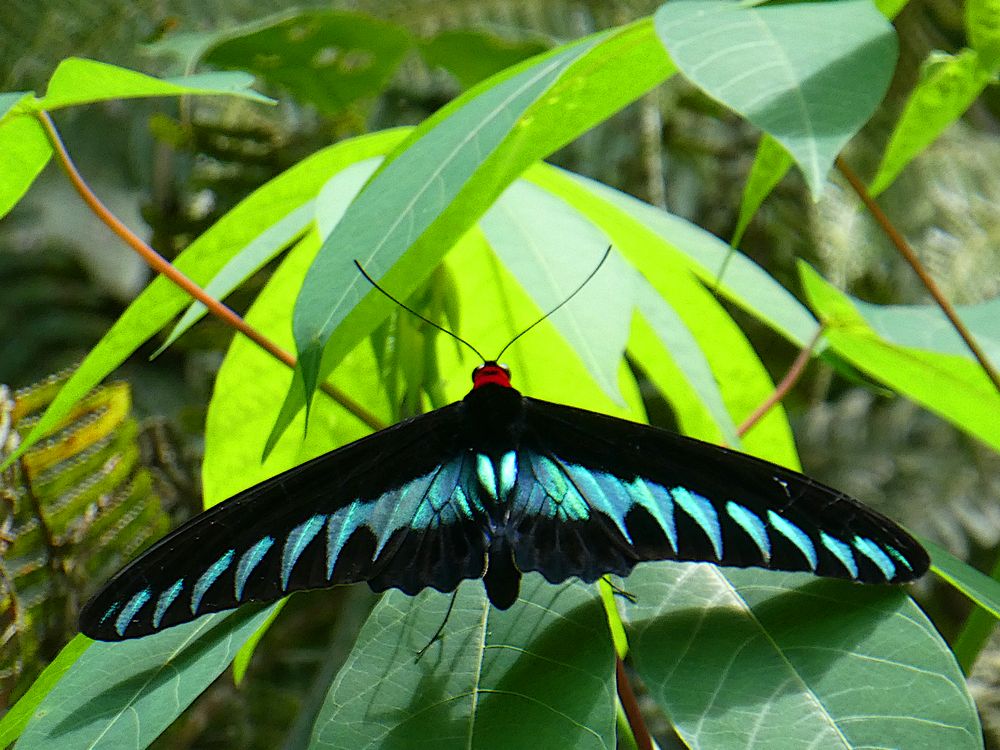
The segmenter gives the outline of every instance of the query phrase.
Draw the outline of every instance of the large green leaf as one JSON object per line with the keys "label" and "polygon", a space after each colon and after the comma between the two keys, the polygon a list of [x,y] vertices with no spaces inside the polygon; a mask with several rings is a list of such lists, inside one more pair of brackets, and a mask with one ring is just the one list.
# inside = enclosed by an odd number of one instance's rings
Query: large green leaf
{"label": "large green leaf", "polygon": [[48,111],[60,108],[114,99],[148,97],[169,97],[194,94],[205,95],[235,95],[270,104],[270,99],[250,90],[254,77],[240,72],[217,72],[166,79],[158,78],[106,63],[80,58],[68,58],[60,63],[51,77],[45,96],[31,104],[33,108]]}
{"label": "large green leaf", "polygon": [[840,0],[836,2],[790,2],[752,5],[724,0],[672,0],[660,7],[655,16],[657,32],[675,64],[689,80],[780,142],[800,166],[814,196],[819,196],[836,155],[872,114],[887,90],[896,60],[897,48],[894,30],[870,0]]}
{"label": "large green leaf", "polygon": [[[811,305],[826,325],[825,335],[833,351],[857,368],[994,447],[1000,451],[1000,396],[980,365],[967,354],[955,354],[893,343],[878,333],[863,316],[855,301],[828,283],[808,265],[800,262],[800,274]],[[940,342],[944,325],[928,325],[925,317],[918,315],[903,327],[895,327],[896,336],[922,337],[921,326],[927,326],[935,342]],[[988,322],[993,333],[994,351],[996,339],[996,318]],[[872,307],[864,306],[868,316],[872,315]],[[899,321],[899,315],[889,316]]]}
{"label": "large green leaf", "polygon": [[[272,260],[276,255],[299,237],[312,222],[315,210],[314,201],[307,201],[261,233],[233,256],[203,288],[213,299],[222,300],[250,276]],[[191,304],[158,349],[158,353],[165,349],[192,326],[206,315],[208,311],[204,304],[196,301]]]}
{"label": "large green leaf", "polygon": [[[254,192],[229,212],[187,248],[175,261],[175,265],[190,278],[199,283],[207,283],[245,246],[254,242],[264,232],[303,204],[315,198],[321,186],[343,167],[385,151],[404,137],[405,132],[393,130],[372,134],[331,146],[309,157]],[[117,367],[189,303],[190,298],[166,279],[158,278],[132,303],[115,324],[87,356],[29,435],[3,465],[11,463],[28,447],[46,434],[74,403]]]}
{"label": "large green leaf", "polygon": [[0,172],[0,219],[7,214],[28,190],[36,177],[47,164],[53,152],[42,125],[32,116],[20,114],[14,114],[0,120],[0,157],[3,163],[3,168]]}
{"label": "large green leaf", "polygon": [[283,14],[234,31],[222,32],[220,40],[206,50],[202,58],[208,64],[217,67],[248,71],[267,81],[284,87],[297,98],[329,113],[340,112],[358,99],[375,96],[389,81],[412,44],[411,36],[402,26],[361,13],[326,10],[312,10]]}
{"label": "large green leaf", "polygon": [[946,748],[959,750],[983,747],[977,712],[950,650],[921,611],[902,590],[819,579],[808,575],[721,569],[708,565],[663,563],[642,566],[623,583],[637,603],[621,605],[632,658],[639,676],[689,747],[715,750],[765,748]]}
{"label": "large green leaf", "polygon": [[910,96],[889,141],[869,191],[875,196],[892,184],[904,167],[932,143],[969,108],[978,97],[992,77],[991,73],[982,67],[976,50],[966,49],[955,56],[937,52],[926,62],[920,79]]}
{"label": "large green leaf", "polygon": [[[658,239],[659,252],[680,260],[710,288],[715,289],[724,297],[771,328],[797,346],[805,347],[815,334],[818,324],[809,311],[786,289],[751,259],[741,253],[731,253],[731,247],[707,231],[688,221],[593,180],[577,175],[571,175],[571,179],[581,184],[620,212],[632,218],[634,223],[643,227],[645,235]],[[650,263],[656,263],[651,254],[646,254]]]}
{"label": "large green leaf", "polygon": [[441,639],[418,661],[414,656],[427,643],[444,618],[450,596],[427,591],[412,599],[395,590],[384,596],[362,630],[358,642],[332,686],[316,724],[310,749],[425,748],[430,737],[440,750],[467,748],[510,750],[542,748],[615,748],[614,656],[605,614],[594,588],[577,582],[554,587],[533,573],[523,580],[521,600],[504,613],[491,607],[478,580],[462,583]]}
{"label": "large green leaf", "polygon": [[[873,330],[887,341],[903,346],[962,356],[971,361],[975,361],[972,352],[938,305],[878,305],[851,297],[850,301]],[[990,301],[972,305],[960,305],[955,308],[957,314],[988,358],[994,363],[1000,365],[1000,296]]]}
{"label": "large green leaf", "polygon": [[[526,177],[563,198],[608,234],[617,249],[636,267],[682,321],[696,344],[686,339],[683,331],[672,326],[672,315],[642,292],[637,299],[646,321],[635,326],[629,346],[648,376],[673,406],[685,431],[703,439],[734,443],[733,418],[741,420],[774,391],[772,382],[739,328],[715,298],[692,274],[712,281],[731,248],[689,223],[597,183],[544,165],[531,170]],[[737,252],[720,289],[751,312],[792,337],[816,328],[816,323],[800,303],[756,265]],[[746,450],[794,468],[799,465],[784,411],[778,407],[761,420],[743,442]],[[660,344],[654,345],[643,325],[654,323]],[[703,361],[707,360],[713,376],[706,380]],[[719,398],[713,391],[720,393],[726,409],[719,410]],[[662,346],[667,341],[672,348],[668,353]],[[683,389],[685,379],[691,390]]]}
{"label": "large green leaf", "polygon": [[[516,181],[480,220],[480,226],[493,250],[542,310],[548,311],[566,300],[585,278],[587,270],[594,268],[610,243],[600,229],[559,198],[527,181]],[[612,399],[618,400],[618,370],[628,337],[634,302],[631,271],[616,253],[612,253],[598,272],[572,300],[551,317],[551,321],[586,364],[588,370]]]}
{"label": "large green leaf", "polygon": [[96,642],[86,650],[48,694],[37,709],[17,745],[19,750],[53,750],[82,748],[117,750],[137,750],[149,745],[228,665],[244,640],[251,636],[268,614],[268,609],[257,611],[245,608],[234,613],[211,615],[146,638],[112,644]]}
{"label": "large green leaf", "polygon": [[[648,23],[640,23],[571,44],[489,80],[456,101],[419,127],[406,146],[377,173],[327,240],[303,286],[296,304],[294,327],[306,392],[311,394],[319,378],[377,324],[377,299],[366,286],[351,267],[357,257],[377,280],[392,269],[384,282],[404,297],[419,285],[445,252],[520,172],[536,159],[542,157],[642,94],[671,72]],[[291,391],[276,433],[281,432],[303,401],[303,392]]]}

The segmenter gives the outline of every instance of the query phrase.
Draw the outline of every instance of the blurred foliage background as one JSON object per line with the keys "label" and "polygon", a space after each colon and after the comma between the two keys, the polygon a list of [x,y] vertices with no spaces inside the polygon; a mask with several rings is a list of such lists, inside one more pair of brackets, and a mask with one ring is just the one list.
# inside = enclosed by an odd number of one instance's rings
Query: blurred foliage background
{"label": "blurred foliage background", "polygon": [[[59,60],[77,54],[161,75],[182,74],[200,54],[210,65],[247,67],[260,75],[258,88],[280,100],[272,109],[233,99],[199,100],[195,107],[164,101],[101,104],[60,113],[56,121],[82,173],[113,212],[169,259],[247,193],[324,144],[368,131],[419,122],[470,84],[555,44],[647,15],[660,3],[637,0],[367,0],[298,3],[299,12],[331,9],[365,15],[378,42],[374,76],[349,81],[353,63],[280,47],[256,21],[279,12],[293,15],[277,0],[225,0],[209,4],[173,0],[9,2],[0,16],[0,90],[41,89]],[[14,699],[75,630],[74,608],[106,574],[112,562],[199,510],[198,460],[204,408],[230,332],[212,320],[202,323],[150,364],[148,350],[121,369],[122,384],[94,393],[91,412],[76,414],[53,441],[58,456],[44,481],[30,472],[31,453],[14,474],[0,477],[4,586],[45,613],[26,619],[8,606],[0,625],[0,703]],[[815,365],[788,404],[806,471],[870,503],[986,570],[995,566],[1000,543],[1000,457],[914,405]],[[50,387],[49,377],[79,360],[149,279],[149,272],[84,207],[62,174],[52,164],[24,200],[0,225],[0,380],[7,438],[26,426]],[[731,235],[759,135],[677,78],[555,155],[552,161],[671,210],[726,239]],[[880,201],[953,302],[971,304],[1000,294],[1000,139],[1000,95],[990,87],[965,116],[904,173]],[[327,685],[371,599],[366,590],[311,593],[294,597],[259,653],[241,690],[225,677],[156,743],[159,747],[295,747]],[[763,205],[740,247],[794,291],[794,258],[805,258],[850,293],[878,303],[926,303],[925,290],[836,177],[815,204],[794,170]],[[958,0],[912,0],[896,19],[902,52],[893,87],[876,117],[848,149],[847,158],[863,174],[874,168],[906,95],[933,49],[956,53],[965,43]],[[38,508],[76,508],[83,487],[96,485],[102,497],[135,497],[145,523],[114,527],[115,547],[88,561],[102,545],[100,530],[63,528]],[[1000,643],[984,652],[971,676],[992,746],[1000,747]],[[924,582],[919,599],[949,637],[967,614],[966,604]],[[796,354],[784,342],[747,319],[746,327],[776,379]],[[25,485],[38,496],[26,515],[10,511]],[[117,405],[119,419],[94,428],[94,420]],[[41,549],[45,531],[49,550],[41,559],[16,547]],[[244,289],[230,302],[239,312],[251,297]],[[83,448],[68,439],[83,430],[93,438]],[[39,589],[38,570],[51,574]],[[108,473],[124,461],[128,471]]]}

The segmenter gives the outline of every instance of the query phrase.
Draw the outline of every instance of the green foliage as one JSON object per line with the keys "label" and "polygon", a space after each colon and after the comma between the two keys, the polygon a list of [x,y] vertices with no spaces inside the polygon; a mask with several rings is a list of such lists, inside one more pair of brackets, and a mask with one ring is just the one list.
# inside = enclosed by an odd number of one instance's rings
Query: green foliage
{"label": "green foliage", "polygon": [[353,652],[332,685],[313,732],[311,747],[344,749],[411,744],[414,737],[435,737],[442,748],[488,747],[547,747],[608,748],[614,746],[614,656],[605,613],[589,587],[576,582],[553,587],[536,573],[525,577],[522,597],[531,605],[500,612],[491,607],[479,582],[467,581],[459,587],[446,638],[432,644],[419,661],[412,656],[427,644],[444,617],[450,597],[426,591],[413,599],[395,590],[383,596],[360,633]]}
{"label": "green foliage", "polygon": [[[241,336],[233,338],[217,376],[206,424],[203,477],[206,506],[371,429],[316,387],[323,381],[340,389],[385,424],[416,408],[462,397],[475,359],[448,339],[419,340],[388,302],[357,277],[354,259],[394,293],[433,313],[490,356],[576,286],[610,244],[614,256],[579,298],[518,342],[505,354],[522,391],[642,422],[652,399],[667,401],[685,433],[730,444],[793,467],[799,463],[787,417],[779,405],[740,440],[734,427],[771,393],[772,382],[740,323],[747,319],[800,348],[825,324],[823,348],[997,448],[996,391],[933,311],[870,306],[841,293],[808,267],[801,270],[809,308],[748,257],[683,219],[541,160],[680,71],[694,84],[765,132],[741,209],[737,238],[794,159],[817,195],[836,155],[871,115],[891,76],[896,44],[891,28],[868,0],[751,5],[674,0],[650,18],[545,51],[528,43],[506,47],[490,35],[442,32],[419,43],[424,58],[474,87],[413,129],[388,130],[342,141],[318,151],[246,197],[176,258],[175,266],[219,298],[233,292],[266,263],[277,265],[245,317],[250,325],[301,358],[294,373]],[[979,721],[951,652],[905,593],[767,573],[665,564],[643,566],[622,584],[637,602],[602,608],[596,588],[526,577],[521,601],[503,614],[490,609],[477,581],[462,585],[442,641],[414,660],[442,619],[449,598],[436,592],[384,595],[336,678],[318,686],[327,695],[312,725],[311,748],[408,746],[424,735],[457,747],[609,747],[615,744],[614,653],[607,626],[627,637],[632,660],[654,703],[690,747],[981,747]],[[145,747],[238,656],[241,676],[274,611],[239,610],[121,645],[72,643],[0,724],[0,741],[21,737],[18,747]],[[387,85],[414,39],[399,27],[354,14],[308,12],[172,43],[183,59],[247,69],[329,114],[374,96]],[[231,93],[258,101],[238,72],[162,80],[92,61],[68,60],[57,70],[44,99],[20,93],[0,97],[0,150],[14,167],[0,174],[0,210],[16,204],[53,152],[35,114],[46,108],[125,97]],[[7,464],[51,433],[90,389],[184,311],[164,347],[185,333],[205,312],[161,278],[134,301],[68,381]],[[996,583],[935,552],[935,570],[995,615]],[[977,62],[996,58],[989,22],[996,7],[986,2],[970,6],[967,22]],[[933,104],[932,137],[909,143],[885,184],[964,108],[964,96]],[[998,316],[995,304],[963,313],[992,356],[998,358]]]}
{"label": "green foliage", "polygon": [[627,582],[638,603],[625,606],[623,612],[636,670],[689,747],[773,748],[778,747],[858,748],[879,746],[973,748],[982,747],[978,717],[954,658],[924,614],[902,591],[873,587],[858,591],[855,586],[796,574],[771,575],[749,570],[725,571],[704,564],[685,569],[659,564],[638,569]]}
{"label": "green foliage", "polygon": [[796,160],[815,196],[819,194],[837,154],[872,114],[889,86],[898,46],[892,28],[868,0],[843,0],[839,2],[785,3],[754,6],[719,0],[674,0],[663,5],[656,14],[656,30],[683,75],[778,141]]}
{"label": "green foliage", "polygon": [[[1000,411],[1000,394],[936,307],[905,311],[858,303],[828,283],[805,263],[800,268],[804,287],[812,306],[826,326],[825,336],[832,350],[859,369],[974,435],[1000,451],[1000,422],[995,418]],[[973,333],[988,346],[993,358],[1000,352],[1000,315],[995,301],[984,304],[972,317]]]}

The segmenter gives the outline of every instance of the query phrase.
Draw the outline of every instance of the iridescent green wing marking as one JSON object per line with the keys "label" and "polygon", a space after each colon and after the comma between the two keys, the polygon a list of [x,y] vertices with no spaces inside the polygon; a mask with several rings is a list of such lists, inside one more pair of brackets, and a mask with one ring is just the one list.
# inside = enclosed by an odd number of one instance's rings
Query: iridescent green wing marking
{"label": "iridescent green wing marking", "polygon": [[516,486],[510,494],[510,516],[506,531],[517,567],[522,571],[539,571],[553,583],[575,576],[590,582],[607,573],[627,574],[638,562],[652,560],[706,561],[720,565],[806,572],[868,583],[898,583],[915,579],[926,571],[930,562],[921,546],[897,524],[847,496],[794,471],[736,452],[636,423],[528,398],[525,402],[525,432],[517,453]]}
{"label": "iridescent green wing marking", "polygon": [[81,632],[104,641],[140,637],[209,613],[233,608],[250,601],[272,602],[293,591],[367,580],[376,591],[393,586],[411,594],[429,586],[445,591],[453,590],[462,579],[482,576],[487,545],[474,456],[457,445],[461,419],[460,403],[404,423],[310,461],[251,488],[204,512],[159,542],[116,575],[81,612]]}

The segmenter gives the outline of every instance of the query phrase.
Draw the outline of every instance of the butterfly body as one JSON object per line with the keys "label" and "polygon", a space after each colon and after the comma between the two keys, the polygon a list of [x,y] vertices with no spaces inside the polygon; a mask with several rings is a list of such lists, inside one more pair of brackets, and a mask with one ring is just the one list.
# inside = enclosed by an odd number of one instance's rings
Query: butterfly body
{"label": "butterfly body", "polygon": [[81,632],[106,641],[137,637],[250,601],[273,601],[295,590],[366,581],[376,591],[395,587],[411,595],[427,587],[450,592],[464,579],[482,578],[491,603],[502,609],[516,602],[522,572],[539,571],[552,583],[575,577],[591,582],[608,573],[625,575],[639,562],[650,560],[700,560],[725,565],[805,571],[869,583],[898,583],[918,577],[929,567],[925,551],[901,527],[843,494],[797,473],[750,456],[645,425],[526,397],[511,386],[509,370],[489,361],[475,371],[472,391],[461,401],[398,424],[269,479],[204,512],[162,540],[113,577],[81,613]]}

